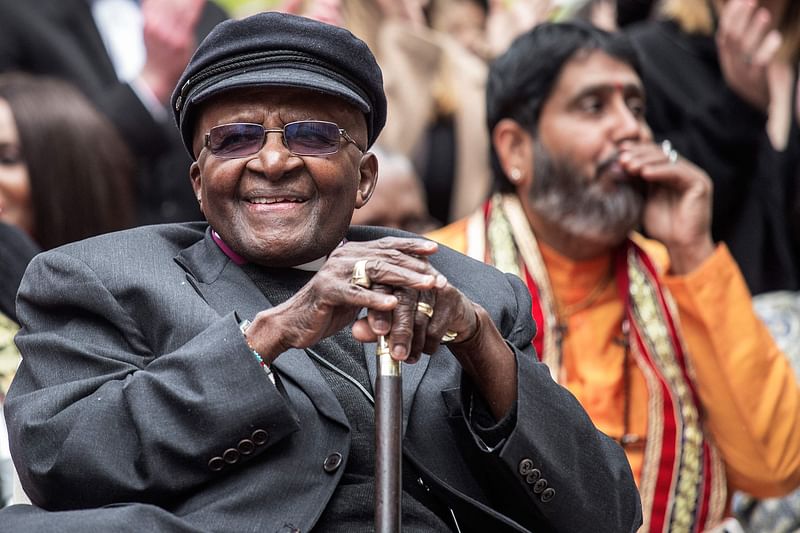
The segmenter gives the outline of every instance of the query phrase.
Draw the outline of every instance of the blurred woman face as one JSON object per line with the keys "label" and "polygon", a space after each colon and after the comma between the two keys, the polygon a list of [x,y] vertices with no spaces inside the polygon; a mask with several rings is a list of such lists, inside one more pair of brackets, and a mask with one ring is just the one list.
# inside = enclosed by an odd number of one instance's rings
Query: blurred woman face
{"label": "blurred woman face", "polygon": [[11,108],[6,100],[0,98],[0,221],[17,226],[30,235],[33,235],[33,210],[31,198],[30,184],[27,166],[22,158],[19,136]]}

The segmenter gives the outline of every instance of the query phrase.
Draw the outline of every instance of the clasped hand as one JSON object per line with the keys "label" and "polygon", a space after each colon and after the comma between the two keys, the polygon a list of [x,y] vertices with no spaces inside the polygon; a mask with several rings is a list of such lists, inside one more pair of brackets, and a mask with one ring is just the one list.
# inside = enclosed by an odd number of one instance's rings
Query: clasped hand
{"label": "clasped hand", "polygon": [[[433,353],[446,335],[456,343],[470,339],[476,334],[479,324],[476,305],[448,282],[444,276],[431,266],[427,258],[438,250],[435,242],[414,238],[386,237],[375,241],[347,242],[334,250],[321,270],[291,298],[282,304],[258,314],[248,332],[248,343],[271,361],[289,347],[305,348],[334,333],[354,321],[352,333],[359,342],[374,342],[379,334],[388,336],[393,358],[408,362],[416,362],[422,353]],[[360,261],[368,280],[367,288],[353,283],[354,268]],[[368,310],[367,317],[356,320],[362,307]]]}

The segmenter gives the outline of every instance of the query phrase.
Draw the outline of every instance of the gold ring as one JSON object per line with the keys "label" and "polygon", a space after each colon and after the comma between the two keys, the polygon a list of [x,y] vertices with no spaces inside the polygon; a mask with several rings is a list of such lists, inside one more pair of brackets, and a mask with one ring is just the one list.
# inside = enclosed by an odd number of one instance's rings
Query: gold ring
{"label": "gold ring", "polygon": [[430,319],[433,317],[434,312],[432,306],[425,302],[418,302],[416,307],[417,311],[418,311],[426,316]]}
{"label": "gold ring", "polygon": [[451,330],[447,330],[444,336],[442,337],[441,342],[442,344],[446,344],[454,340],[458,335],[458,333]]}
{"label": "gold ring", "polygon": [[370,288],[371,284],[371,280],[366,273],[366,260],[358,260],[354,265],[352,273],[351,282],[353,284],[363,288]]}

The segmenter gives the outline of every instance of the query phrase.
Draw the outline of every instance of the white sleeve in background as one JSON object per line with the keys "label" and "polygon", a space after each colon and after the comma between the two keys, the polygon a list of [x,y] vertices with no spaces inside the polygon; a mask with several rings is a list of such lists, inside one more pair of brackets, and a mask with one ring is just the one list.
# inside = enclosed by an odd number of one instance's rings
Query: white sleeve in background
{"label": "white sleeve in background", "polygon": [[166,110],[150,89],[139,77],[146,60],[146,49],[143,37],[143,18],[139,4],[133,0],[93,0],[90,5],[96,26],[120,81],[129,84],[134,92],[155,119],[160,121],[168,118]]}

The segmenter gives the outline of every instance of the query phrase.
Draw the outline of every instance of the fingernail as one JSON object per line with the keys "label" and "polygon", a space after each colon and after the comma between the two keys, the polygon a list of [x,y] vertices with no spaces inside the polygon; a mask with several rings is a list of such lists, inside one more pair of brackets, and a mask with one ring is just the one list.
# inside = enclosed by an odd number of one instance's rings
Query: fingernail
{"label": "fingernail", "polygon": [[387,320],[383,319],[376,319],[374,322],[374,326],[377,330],[376,333],[386,334],[389,330],[389,324]]}
{"label": "fingernail", "polygon": [[395,344],[392,350],[395,359],[404,360],[407,355],[407,350],[405,346],[400,344]]}
{"label": "fingernail", "polygon": [[442,275],[437,275],[436,280],[435,287],[441,289],[446,287],[448,282],[446,277]]}

